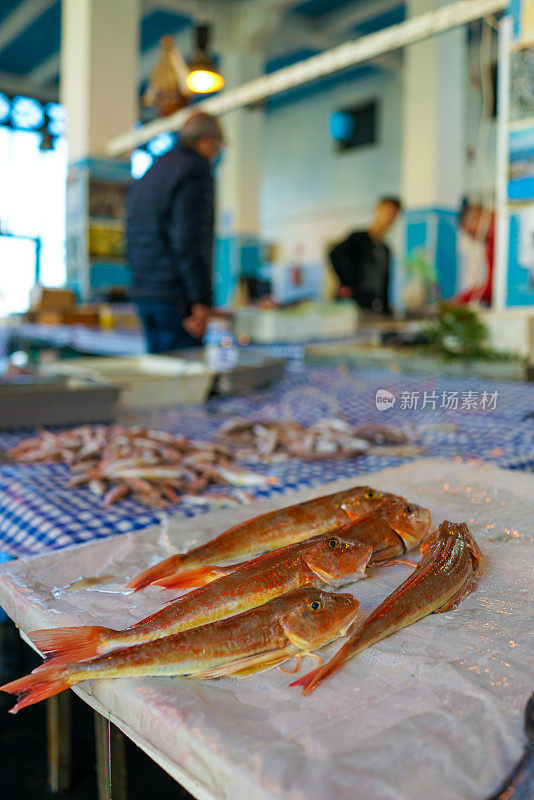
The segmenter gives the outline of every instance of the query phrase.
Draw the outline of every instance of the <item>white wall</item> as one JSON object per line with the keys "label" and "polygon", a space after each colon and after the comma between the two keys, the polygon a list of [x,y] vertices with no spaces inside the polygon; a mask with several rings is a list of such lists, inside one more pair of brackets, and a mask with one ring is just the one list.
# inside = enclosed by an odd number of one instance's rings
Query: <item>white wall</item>
{"label": "white wall", "polygon": [[[373,75],[336,86],[330,90],[313,94],[299,101],[276,108],[266,114],[260,202],[260,233],[263,239],[277,245],[278,261],[285,263],[294,259],[326,262],[325,254],[329,244],[340,239],[348,232],[367,224],[375,200],[382,194],[400,194],[400,165],[402,122],[402,70],[400,74],[386,73]],[[478,44],[469,49],[470,75],[466,74],[466,113],[464,185],[465,193],[476,199],[492,200],[494,179],[495,122],[484,118],[480,134],[480,91],[476,84],[478,61]],[[329,137],[328,120],[330,113],[343,107],[361,103],[374,98],[380,101],[379,141],[377,145],[338,153]],[[479,148],[475,159],[468,160],[468,147],[475,148]],[[400,233],[393,231],[393,244]]]}
{"label": "white wall", "polygon": [[[261,189],[260,220],[262,237],[279,245],[282,263],[297,257],[305,261],[324,260],[326,247],[350,231],[367,224],[374,201],[382,194],[398,194],[400,188],[401,84],[398,76],[377,74],[312,95],[301,101],[286,105],[267,113]],[[379,98],[379,143],[375,145],[339,153],[330,139],[328,128],[329,115],[340,108],[365,102],[375,98]]]}

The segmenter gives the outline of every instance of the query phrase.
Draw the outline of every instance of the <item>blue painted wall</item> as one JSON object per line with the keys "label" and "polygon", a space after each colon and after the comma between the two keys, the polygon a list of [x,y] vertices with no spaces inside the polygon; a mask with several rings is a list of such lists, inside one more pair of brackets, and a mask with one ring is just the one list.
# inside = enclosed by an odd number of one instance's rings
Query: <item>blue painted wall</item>
{"label": "blue painted wall", "polygon": [[511,306],[519,306],[534,305],[534,289],[533,276],[526,265],[520,264],[519,260],[520,254],[520,236],[521,216],[518,212],[510,215],[508,258],[508,267],[507,284],[506,305]]}

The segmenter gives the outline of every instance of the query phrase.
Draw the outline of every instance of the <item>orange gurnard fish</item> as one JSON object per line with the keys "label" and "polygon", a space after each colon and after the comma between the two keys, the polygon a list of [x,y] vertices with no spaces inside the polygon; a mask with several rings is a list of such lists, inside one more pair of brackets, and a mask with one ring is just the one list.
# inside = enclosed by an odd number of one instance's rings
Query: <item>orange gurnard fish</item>
{"label": "orange gurnard fish", "polygon": [[[431,516],[428,509],[402,501],[385,501],[380,508],[357,520],[349,523],[331,532],[347,540],[354,541],[370,546],[372,550],[369,566],[385,563],[397,563],[407,550],[417,546],[428,537],[431,527]],[[225,575],[242,569],[249,561],[225,566],[212,565],[185,571],[154,581],[152,585],[180,590],[202,586]],[[413,562],[399,562],[409,564]]]}
{"label": "orange gurnard fish", "polygon": [[441,613],[452,609],[472,590],[482,559],[482,553],[471,535],[465,523],[456,524],[444,521],[438,530],[421,547],[422,557],[415,571],[364,620],[350,633],[350,637],[328,663],[310,672],[292,684],[302,686],[304,696],[313,691],[319,683],[338,669],[347,661],[370,646],[406,626],[432,613]]}
{"label": "orange gurnard fish", "polygon": [[248,558],[333,530],[350,521],[361,517],[376,509],[386,500],[402,499],[394,495],[378,491],[367,486],[358,486],[337,493],[317,498],[258,516],[230,528],[211,540],[182,554],[176,554],[158,563],[131,579],[126,587],[138,590],[157,580],[182,571],[216,563]]}
{"label": "orange gurnard fish", "polygon": [[337,586],[363,577],[372,551],[370,546],[348,541],[331,534],[325,534],[304,542],[267,554],[248,562],[243,568],[183,596],[152,615],[124,630],[87,626],[50,629],[30,632],[29,636],[40,651],[48,657],[63,661],[77,661],[91,658],[114,650],[147,642],[238,614],[298,588],[325,584]]}
{"label": "orange gurnard fish", "polygon": [[313,588],[304,588],[287,594],[255,609],[225,620],[213,623],[165,638],[116,651],[110,655],[79,663],[64,664],[56,662],[39,666],[29,675],[4,685],[0,690],[17,696],[19,702],[9,711],[12,713],[58,693],[84,680],[91,679],[150,676],[181,676],[204,679],[233,675],[239,677],[270,668],[292,657],[310,653],[346,630],[358,613],[360,603],[349,594],[333,594]]}

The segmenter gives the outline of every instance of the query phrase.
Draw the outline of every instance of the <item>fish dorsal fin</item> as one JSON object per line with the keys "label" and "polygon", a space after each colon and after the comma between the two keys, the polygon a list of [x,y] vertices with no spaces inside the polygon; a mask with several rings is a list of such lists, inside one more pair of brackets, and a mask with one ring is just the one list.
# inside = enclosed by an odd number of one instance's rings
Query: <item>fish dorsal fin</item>
{"label": "fish dorsal fin", "polygon": [[313,537],[306,537],[306,538],[296,542],[269,550],[244,562],[233,565],[237,571],[246,566],[259,564],[273,557],[276,551],[276,558],[279,558],[281,554],[284,554],[295,549],[296,545],[301,545],[305,541]]}
{"label": "fish dorsal fin", "polygon": [[335,532],[341,535],[340,530],[352,526],[357,523],[368,520],[369,517],[382,516],[384,515],[379,513],[380,506],[377,507],[368,511],[362,516],[351,516],[350,511],[346,506],[350,506],[348,503],[344,503],[340,506],[347,516],[349,522],[344,522],[336,528],[328,532],[333,533]]}
{"label": "fish dorsal fin", "polygon": [[[259,555],[240,563],[234,564],[234,571],[238,571],[245,567],[247,567],[261,563],[265,561],[271,557],[274,551],[275,550],[269,550]],[[277,550],[280,548],[276,548]]]}

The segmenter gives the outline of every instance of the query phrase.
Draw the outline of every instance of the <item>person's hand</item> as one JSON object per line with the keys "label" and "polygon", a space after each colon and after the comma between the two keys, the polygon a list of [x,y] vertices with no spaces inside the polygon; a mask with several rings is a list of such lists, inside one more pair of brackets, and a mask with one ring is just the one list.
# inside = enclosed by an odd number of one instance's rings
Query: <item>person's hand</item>
{"label": "person's hand", "polygon": [[210,310],[208,306],[198,303],[194,303],[191,308],[191,315],[183,321],[183,326],[190,335],[196,338],[200,339],[204,336],[209,318]]}
{"label": "person's hand", "polygon": [[350,298],[353,296],[353,292],[351,288],[347,286],[341,285],[340,284],[338,291],[338,296],[339,298],[344,299]]}

